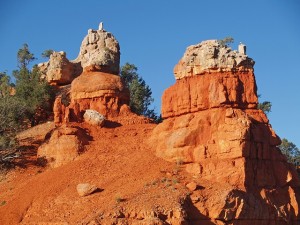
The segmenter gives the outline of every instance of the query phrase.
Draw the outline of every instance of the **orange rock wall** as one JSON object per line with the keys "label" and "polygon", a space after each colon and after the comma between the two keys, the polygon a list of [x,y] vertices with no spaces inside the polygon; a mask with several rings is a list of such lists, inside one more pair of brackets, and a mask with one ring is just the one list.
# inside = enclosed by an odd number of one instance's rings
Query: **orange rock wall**
{"label": "orange rock wall", "polygon": [[294,170],[286,163],[285,158],[277,147],[280,144],[280,140],[269,125],[264,113],[260,110],[250,109],[243,111],[241,109],[223,108],[216,108],[214,109],[206,110],[191,114],[182,115],[177,117],[167,119],[155,128],[152,137],[151,142],[156,148],[156,154],[160,157],[170,161],[182,160],[184,163],[188,163],[187,170],[192,173],[201,175],[201,177],[210,180],[226,182],[244,189],[246,186],[269,187],[273,187],[285,185],[288,181],[288,174],[293,177],[296,183],[299,181]]}
{"label": "orange rock wall", "polygon": [[[162,114],[165,120],[155,128],[149,141],[150,145],[155,148],[157,156],[166,160],[184,163],[186,171],[192,174],[196,181],[201,184],[202,189],[193,191],[190,196],[191,200],[191,205],[187,207],[190,213],[189,218],[195,224],[239,224],[243,225],[254,224],[266,225],[273,224],[297,224],[300,220],[298,203],[300,199],[300,184],[298,175],[293,165],[287,163],[286,159],[277,147],[281,142],[280,138],[276,135],[263,111],[256,109],[258,103],[257,99],[255,78],[253,72],[225,72],[223,73],[210,73],[182,78],[164,92],[162,100]],[[214,184],[214,188],[206,189],[206,184]]]}
{"label": "orange rock wall", "polygon": [[258,101],[256,84],[254,74],[251,72],[243,72],[233,73],[229,72],[223,73],[216,73],[208,73],[201,75],[184,78],[176,81],[174,85],[166,89],[162,97],[162,114],[163,118],[172,117],[188,113],[192,113],[206,109],[224,106],[228,106],[236,108],[256,108]]}

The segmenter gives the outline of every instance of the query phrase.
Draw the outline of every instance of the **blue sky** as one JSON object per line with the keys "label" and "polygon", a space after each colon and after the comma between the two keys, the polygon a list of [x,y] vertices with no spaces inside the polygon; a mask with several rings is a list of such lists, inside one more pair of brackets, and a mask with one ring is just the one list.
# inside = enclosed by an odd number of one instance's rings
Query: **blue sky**
{"label": "blue sky", "polygon": [[53,49],[57,51],[66,51],[68,59],[73,59],[77,56],[81,42],[89,28],[96,29],[100,21],[104,21],[104,27],[107,31],[112,32],[119,42],[121,47],[121,64],[128,62],[135,64],[139,72],[152,89],[155,101],[154,106],[160,111],[160,99],[164,90],[175,82],[172,69],[182,56],[188,46],[209,39],[221,39],[227,36],[232,36],[235,40],[234,49],[240,41],[246,44],[248,55],[256,61],[255,72],[258,89],[258,93],[262,95],[261,101],[267,100],[273,102],[272,111],[268,116],[273,128],[280,137],[285,137],[300,147],[300,103],[299,99],[300,69],[300,2],[296,0],[232,0],[228,1],[220,0],[190,0],[182,1],[153,0],[149,1],[133,0],[87,0],[83,1],[69,0],[33,0],[23,1],[12,0],[0,3],[0,71],[6,71],[10,74],[12,70],[16,68],[16,53],[23,43],[27,43],[30,49],[38,59],[36,63],[44,61],[40,55],[46,49]]}

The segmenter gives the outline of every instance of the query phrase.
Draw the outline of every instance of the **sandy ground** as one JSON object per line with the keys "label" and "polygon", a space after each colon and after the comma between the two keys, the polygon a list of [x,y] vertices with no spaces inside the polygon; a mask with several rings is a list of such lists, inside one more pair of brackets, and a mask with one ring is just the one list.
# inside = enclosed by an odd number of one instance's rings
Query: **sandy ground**
{"label": "sandy ground", "polygon": [[[151,124],[127,125],[114,128],[104,128],[92,127],[82,124],[78,124],[90,135],[91,139],[84,152],[76,160],[58,168],[50,168],[41,166],[36,160],[36,147],[27,148],[26,155],[27,159],[20,162],[17,167],[6,176],[1,178],[0,185],[0,225],[13,224],[86,224],[101,215],[116,212],[121,209],[129,214],[139,214],[139,212],[159,207],[167,210],[179,206],[180,198],[188,193],[184,186],[187,176],[178,165],[159,159],[147,144],[147,140],[155,125]],[[22,140],[40,139],[54,127],[50,123],[23,133]],[[76,188],[77,184],[87,182],[96,185],[100,190],[86,197],[80,197],[77,193]]]}

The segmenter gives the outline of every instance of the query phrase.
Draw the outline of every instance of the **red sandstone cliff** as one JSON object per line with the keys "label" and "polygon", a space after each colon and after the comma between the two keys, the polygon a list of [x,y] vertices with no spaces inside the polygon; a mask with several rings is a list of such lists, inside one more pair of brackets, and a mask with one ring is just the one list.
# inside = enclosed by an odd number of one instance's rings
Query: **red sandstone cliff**
{"label": "red sandstone cliff", "polygon": [[220,46],[216,40],[202,42],[195,46],[189,47],[183,57],[174,68],[176,83],[165,91],[162,98],[162,114],[164,121],[155,128],[150,139],[150,143],[156,150],[156,155],[169,161],[182,161],[185,165],[186,171],[194,175],[196,184],[201,185],[201,189],[196,190],[191,194],[192,204],[194,215],[190,215],[194,224],[296,224],[300,223],[299,208],[298,204],[300,197],[299,189],[300,185],[296,170],[286,160],[277,147],[281,142],[272,129],[266,116],[262,111],[257,109],[257,100],[256,85],[253,70],[254,61],[242,52],[231,51],[228,47]]}

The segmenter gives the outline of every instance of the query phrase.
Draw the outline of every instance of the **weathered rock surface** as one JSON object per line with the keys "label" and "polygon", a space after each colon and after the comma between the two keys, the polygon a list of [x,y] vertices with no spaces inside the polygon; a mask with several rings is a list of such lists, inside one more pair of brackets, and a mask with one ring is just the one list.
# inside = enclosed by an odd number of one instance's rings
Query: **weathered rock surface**
{"label": "weathered rock surface", "polygon": [[112,34],[102,29],[100,30],[95,30],[89,29],[87,36],[83,39],[78,57],[74,60],[69,61],[66,57],[66,53],[61,51],[62,52],[54,52],[52,53],[48,62],[40,63],[38,66],[41,72],[43,78],[47,80],[50,84],[55,85],[63,85],[70,84],[73,80],[75,78],[81,74],[84,68],[90,67],[94,67],[98,71],[104,72],[117,75],[119,74],[120,54],[120,50],[119,43]]}
{"label": "weathered rock surface", "polygon": [[92,125],[96,125],[102,127],[103,127],[106,119],[103,115],[94,110],[89,109],[87,110],[86,110],[83,116],[85,122],[90,124]]}
{"label": "weathered rock surface", "polygon": [[226,72],[221,73],[217,72],[212,74],[208,73],[202,75],[194,76],[178,80],[174,85],[165,90],[162,97],[162,117],[165,118],[177,116],[189,113],[192,113],[212,108],[223,107],[229,107],[245,109],[247,108],[256,109],[258,101],[256,93],[256,87],[255,78],[253,72],[246,72],[248,73],[240,72],[236,73]]}
{"label": "weathered rock surface", "polygon": [[187,182],[186,187],[191,191],[195,191],[197,188],[197,183],[196,183],[193,181],[188,183]]}
{"label": "weathered rock surface", "polygon": [[82,153],[84,149],[84,145],[88,143],[88,137],[85,132],[81,129],[73,127],[68,127],[64,125],[54,130],[49,140],[38,148],[38,152],[37,154],[38,158],[45,158],[51,167],[58,167],[68,163],[74,160],[78,157],[80,153]]}
{"label": "weathered rock surface", "polygon": [[[183,57],[175,67],[174,73],[177,80],[175,84],[164,92],[162,100],[162,115],[165,120],[154,129],[149,143],[156,149],[157,156],[169,161],[178,161],[179,159],[185,163],[186,170],[204,184],[202,189],[192,191],[191,199],[197,200],[193,204],[200,214],[213,221],[220,221],[220,224],[298,224],[300,218],[299,214],[300,184],[298,176],[294,167],[288,163],[277,147],[281,142],[279,138],[272,129],[266,116],[262,111],[257,109],[257,103],[256,85],[253,70],[253,60],[244,55],[218,45],[218,41],[206,41],[194,46],[189,47]],[[196,213],[188,219],[202,223],[205,219]],[[209,189],[204,188],[209,182],[211,185]],[[207,221],[206,224],[215,224]]]}
{"label": "weathered rock surface", "polygon": [[54,100],[53,106],[54,122],[55,124],[66,123],[68,122],[68,117],[66,117],[65,111],[66,111],[68,106],[69,106],[71,101],[70,97],[70,93],[71,85],[67,85],[60,87],[56,95],[55,102]]}
{"label": "weathered rock surface", "polygon": [[64,52],[53,52],[50,56],[49,62],[45,62],[38,65],[40,69],[42,76],[42,78],[46,79],[49,83],[55,85],[59,85],[70,84],[74,78],[80,74],[82,70],[78,69],[80,65],[72,63],[66,58],[66,53]]}
{"label": "weathered rock surface", "polygon": [[[178,225],[185,225],[190,223],[187,223],[186,213],[184,209],[177,205],[172,209],[167,210],[162,207],[152,209],[135,211],[134,209],[117,209],[113,212],[109,212],[96,219],[91,222],[91,224],[120,224],[143,225],[163,225],[167,224]],[[181,200],[186,202],[186,199]]]}
{"label": "weathered rock surface", "polygon": [[76,188],[77,190],[78,195],[82,197],[89,195],[93,193],[98,189],[96,185],[91,184],[87,183],[80,183],[82,184],[78,184]]}
{"label": "weathered rock surface", "polygon": [[68,121],[82,121],[84,113],[87,109],[91,109],[96,111],[103,115],[107,118],[115,117],[119,115],[120,110],[121,106],[125,104],[129,104],[129,93],[128,89],[124,86],[119,76],[102,72],[96,71],[85,70],[82,74],[73,81],[71,85],[70,92],[68,93],[70,102],[68,106],[63,105],[62,96],[57,98],[54,104],[54,117],[56,118],[56,122],[60,123]]}
{"label": "weathered rock surface", "polygon": [[[50,75],[46,78],[54,84],[70,84],[58,87],[59,91],[54,102],[53,110],[54,112],[54,121],[56,125],[65,124],[69,122],[83,122],[85,110],[94,110],[100,113],[108,120],[108,126],[117,126],[121,124],[136,124],[149,123],[150,120],[132,113],[128,107],[130,98],[129,91],[125,86],[119,75],[120,49],[118,42],[112,34],[103,29],[103,24],[101,23],[98,30],[89,30],[87,35],[83,41],[77,59],[69,62],[65,57],[65,53],[55,53],[50,57],[50,62],[39,65],[42,71],[52,71]],[[54,58],[59,58],[56,63],[52,62]],[[60,75],[56,75],[56,70],[60,71]],[[48,68],[60,68],[58,70]],[[73,73],[71,72],[73,64]],[[64,70],[61,68],[68,68]]]}
{"label": "weathered rock surface", "polygon": [[97,66],[100,71],[106,72],[118,75],[119,74],[120,54],[120,50],[119,43],[112,34],[104,30],[95,30],[89,29],[87,36],[83,39],[78,57],[73,61],[79,63],[80,63],[83,68],[90,66]]}
{"label": "weathered rock surface", "polygon": [[175,79],[183,79],[181,78],[186,77],[208,73],[219,72],[231,72],[242,71],[244,72],[249,71],[253,71],[254,61],[245,54],[244,46],[240,46],[239,51],[232,51],[230,47],[225,46],[221,46],[217,40],[208,40],[200,43],[196,45],[189,46],[186,51],[183,57],[175,67],[174,69]]}
{"label": "weathered rock surface", "polygon": [[[46,135],[54,129],[55,129],[55,125],[54,122],[52,122],[48,121],[48,122],[41,124],[35,126],[25,130],[17,134],[16,137],[20,145],[30,145],[38,143],[42,143],[45,139]],[[32,139],[32,135],[34,134],[34,143],[28,142],[28,139]]]}
{"label": "weathered rock surface", "polygon": [[[93,98],[107,95],[108,96],[119,95],[117,94],[124,92],[125,95],[127,90],[121,80],[120,76],[115,75],[97,71],[89,71],[82,74],[72,82],[71,87],[71,99],[75,100]],[[124,98],[128,100],[130,98],[127,91],[127,96],[124,95]]]}

